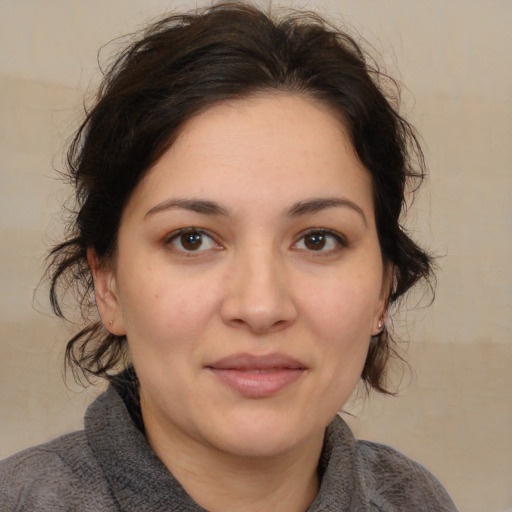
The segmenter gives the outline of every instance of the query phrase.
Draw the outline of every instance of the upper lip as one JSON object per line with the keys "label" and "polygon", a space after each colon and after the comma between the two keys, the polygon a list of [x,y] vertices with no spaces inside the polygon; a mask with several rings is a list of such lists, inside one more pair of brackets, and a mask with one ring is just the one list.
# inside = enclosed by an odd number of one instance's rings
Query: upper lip
{"label": "upper lip", "polygon": [[300,361],[284,354],[276,353],[261,356],[244,353],[238,353],[222,358],[205,366],[208,368],[220,370],[260,370],[283,369],[291,369],[295,370],[302,369],[306,369],[306,366]]}

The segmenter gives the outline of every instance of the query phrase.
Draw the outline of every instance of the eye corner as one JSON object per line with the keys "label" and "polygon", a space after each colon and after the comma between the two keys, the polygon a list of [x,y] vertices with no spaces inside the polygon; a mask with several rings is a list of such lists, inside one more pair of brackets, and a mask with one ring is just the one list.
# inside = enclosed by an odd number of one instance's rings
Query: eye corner
{"label": "eye corner", "polygon": [[343,249],[348,248],[350,244],[346,236],[343,234],[334,230],[325,228],[311,228],[302,232],[292,246],[295,249],[313,255],[324,256],[339,252]]}
{"label": "eye corner", "polygon": [[171,250],[175,253],[187,257],[193,257],[204,256],[204,253],[222,250],[223,246],[219,244],[214,235],[204,229],[192,227],[177,229],[164,238],[163,245]]}

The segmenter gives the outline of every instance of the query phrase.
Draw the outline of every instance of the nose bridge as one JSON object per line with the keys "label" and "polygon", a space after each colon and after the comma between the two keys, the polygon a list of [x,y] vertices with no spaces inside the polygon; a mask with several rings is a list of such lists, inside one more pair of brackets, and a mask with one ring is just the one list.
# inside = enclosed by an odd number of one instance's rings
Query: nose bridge
{"label": "nose bridge", "polygon": [[225,321],[239,325],[243,325],[255,332],[263,332],[283,327],[293,320],[296,314],[292,291],[288,282],[285,262],[273,245],[269,243],[259,243],[239,250],[233,260],[229,274],[227,286],[229,291],[223,305],[223,314]]}

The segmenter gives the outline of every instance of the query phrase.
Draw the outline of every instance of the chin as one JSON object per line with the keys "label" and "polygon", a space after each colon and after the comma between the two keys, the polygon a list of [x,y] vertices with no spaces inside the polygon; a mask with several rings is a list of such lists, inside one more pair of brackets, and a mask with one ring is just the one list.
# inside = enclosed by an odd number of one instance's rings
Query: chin
{"label": "chin", "polygon": [[253,435],[238,436],[233,436],[224,443],[224,451],[234,456],[239,457],[258,459],[265,458],[273,458],[282,456],[292,451],[296,444],[290,439],[285,436],[271,436],[260,433]]}
{"label": "chin", "polygon": [[284,455],[299,447],[309,443],[313,439],[323,439],[324,427],[312,428],[306,428],[303,422],[298,422],[294,425],[290,425],[289,421],[279,422],[273,419],[263,417],[255,418],[249,417],[240,422],[231,423],[233,428],[218,430],[215,436],[215,444],[223,451],[239,457],[260,458],[276,457]]}

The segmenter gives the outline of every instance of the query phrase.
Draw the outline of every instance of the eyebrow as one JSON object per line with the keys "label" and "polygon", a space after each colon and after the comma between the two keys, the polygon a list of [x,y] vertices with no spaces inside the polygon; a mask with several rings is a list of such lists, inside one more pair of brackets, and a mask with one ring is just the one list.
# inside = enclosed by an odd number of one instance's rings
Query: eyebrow
{"label": "eyebrow", "polygon": [[[349,199],[334,197],[332,198],[313,198],[295,203],[286,213],[289,217],[297,217],[322,211],[330,208],[339,207],[345,207],[351,209],[360,215],[365,225],[367,225],[367,220],[364,211],[355,203]],[[169,199],[153,207],[145,214],[144,219],[157,213],[177,208],[191,211],[202,214],[209,215],[229,216],[229,212],[226,208],[215,202],[207,200],[197,199]]]}
{"label": "eyebrow", "polygon": [[169,199],[153,207],[145,214],[144,218],[145,218],[156,213],[178,208],[209,215],[218,215],[227,216],[228,212],[224,207],[212,201],[196,199]]}
{"label": "eyebrow", "polygon": [[365,225],[367,225],[367,219],[365,214],[361,207],[349,199],[334,197],[332,198],[315,198],[301,201],[293,205],[288,211],[289,216],[295,217],[318,212],[327,209],[335,207],[346,207],[352,209],[360,215]]}

